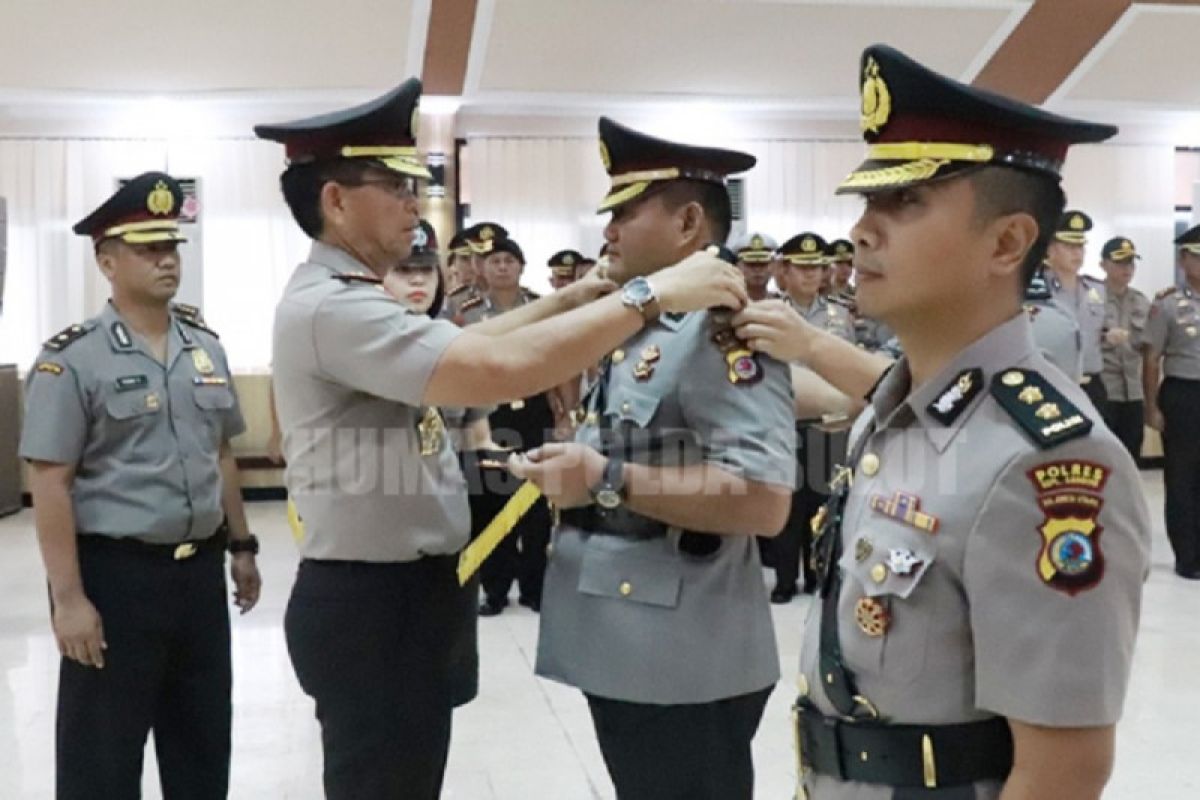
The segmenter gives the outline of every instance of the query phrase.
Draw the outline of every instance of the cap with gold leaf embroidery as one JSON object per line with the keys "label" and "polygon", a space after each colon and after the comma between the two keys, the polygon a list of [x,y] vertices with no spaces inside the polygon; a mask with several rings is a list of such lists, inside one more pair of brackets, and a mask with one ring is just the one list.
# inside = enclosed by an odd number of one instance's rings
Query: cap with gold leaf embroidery
{"label": "cap with gold leaf embroidery", "polygon": [[1193,255],[1200,255],[1200,225],[1196,225],[1185,232],[1175,239],[1174,243],[1183,251]]}
{"label": "cap with gold leaf embroidery", "polygon": [[600,154],[605,169],[611,179],[611,189],[598,208],[598,213],[608,212],[644,194],[652,184],[681,179],[699,180],[725,185],[728,175],[747,171],[755,165],[756,157],[738,151],[681,144],[657,138],[629,128],[606,117],[599,119]]}
{"label": "cap with gold leaf embroidery", "polygon": [[730,248],[734,253],[739,261],[750,263],[765,263],[772,260],[777,244],[773,238],[765,234],[751,232],[740,237],[732,243]]}
{"label": "cap with gold leaf embroidery", "polygon": [[863,52],[861,62],[861,103],[860,126],[869,145],[867,158],[840,186],[837,193],[869,193],[925,183],[986,166],[999,166],[1040,173],[1057,180],[1069,145],[1104,141],[1117,133],[1116,127],[1063,117],[995,93],[971,87],[934,72],[887,45],[873,45]]}
{"label": "cap with gold leaf embroidery", "polygon": [[838,239],[829,243],[826,252],[826,261],[831,264],[852,262],[854,255],[854,247],[853,243],[846,239]]}
{"label": "cap with gold leaf embroidery", "polygon": [[416,142],[422,84],[417,78],[411,78],[383,96],[350,108],[285,123],[257,125],[254,129],[257,137],[285,144],[288,164],[301,164],[345,158],[354,159],[362,158],[375,160],[383,167],[409,176],[429,179],[430,174],[417,153]]}
{"label": "cap with gold leaf embroidery", "polygon": [[472,253],[478,255],[485,255],[491,252],[497,240],[507,239],[509,235],[507,230],[502,226],[493,222],[481,222],[473,225],[462,232]]}
{"label": "cap with gold leaf embroidery", "polygon": [[464,231],[459,231],[452,236],[448,244],[448,254],[452,256],[470,256],[472,252]]}
{"label": "cap with gold leaf embroidery", "polygon": [[815,233],[806,232],[797,235],[786,241],[779,248],[776,255],[794,265],[826,266],[826,253],[828,245],[824,239]]}
{"label": "cap with gold leaf embroidery", "polygon": [[1084,245],[1087,241],[1086,234],[1092,230],[1093,222],[1090,216],[1080,210],[1067,209],[1060,217],[1055,233],[1055,239],[1068,244]]}
{"label": "cap with gold leaf embroidery", "polygon": [[1105,243],[1101,252],[1101,258],[1110,261],[1124,263],[1142,258],[1136,251],[1134,244],[1126,237],[1114,237]]}
{"label": "cap with gold leaf embroidery", "polygon": [[72,228],[76,234],[90,236],[96,244],[107,239],[118,238],[131,244],[186,241],[180,230],[178,222],[184,198],[179,182],[164,172],[150,171],[131,179],[99,207]]}
{"label": "cap with gold leaf embroidery", "polygon": [[547,263],[552,273],[561,277],[573,277],[577,266],[586,259],[579,251],[569,249],[560,251],[551,256]]}

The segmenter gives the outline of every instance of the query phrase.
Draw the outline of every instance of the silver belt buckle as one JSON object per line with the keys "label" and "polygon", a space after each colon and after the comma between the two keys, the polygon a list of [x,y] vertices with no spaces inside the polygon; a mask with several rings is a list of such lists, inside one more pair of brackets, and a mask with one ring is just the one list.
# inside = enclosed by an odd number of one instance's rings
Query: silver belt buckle
{"label": "silver belt buckle", "polygon": [[178,545],[175,549],[173,554],[174,560],[179,561],[186,560],[195,555],[198,549],[196,543],[186,542]]}

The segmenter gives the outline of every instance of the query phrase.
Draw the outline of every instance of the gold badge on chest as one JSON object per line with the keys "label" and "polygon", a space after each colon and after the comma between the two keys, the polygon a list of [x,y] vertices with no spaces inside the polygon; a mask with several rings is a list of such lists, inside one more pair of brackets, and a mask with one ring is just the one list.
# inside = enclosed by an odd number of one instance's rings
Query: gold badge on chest
{"label": "gold badge on chest", "polygon": [[441,451],[446,432],[444,421],[437,407],[427,407],[418,425],[418,429],[420,441],[420,456],[436,455]]}
{"label": "gold badge on chest", "polygon": [[215,369],[213,361],[207,352],[202,348],[197,348],[192,350],[192,360],[196,371],[202,375],[209,375],[213,373]]}

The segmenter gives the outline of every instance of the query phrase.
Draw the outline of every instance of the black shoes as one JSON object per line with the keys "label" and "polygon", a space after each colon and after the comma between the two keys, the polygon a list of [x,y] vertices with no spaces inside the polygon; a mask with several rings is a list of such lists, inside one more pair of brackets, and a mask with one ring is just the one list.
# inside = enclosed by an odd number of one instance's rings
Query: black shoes
{"label": "black shoes", "polygon": [[479,617],[490,617],[497,616],[502,613],[504,609],[508,604],[507,598],[497,599],[488,598],[479,606]]}
{"label": "black shoes", "polygon": [[796,584],[793,583],[787,586],[778,586],[770,593],[770,602],[774,604],[787,604],[798,592]]}
{"label": "black shoes", "polygon": [[536,613],[540,611],[540,600],[536,600],[522,596],[518,601],[519,605],[526,607]]}
{"label": "black shoes", "polygon": [[1200,567],[1186,568],[1176,565],[1175,570],[1176,574],[1183,578],[1190,580],[1200,580]]}

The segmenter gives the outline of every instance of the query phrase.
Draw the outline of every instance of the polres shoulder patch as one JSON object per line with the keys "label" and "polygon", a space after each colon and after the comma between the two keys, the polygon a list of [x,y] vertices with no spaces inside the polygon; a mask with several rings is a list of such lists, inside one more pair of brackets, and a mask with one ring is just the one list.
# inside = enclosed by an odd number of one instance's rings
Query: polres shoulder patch
{"label": "polres shoulder patch", "polygon": [[1040,449],[1047,449],[1062,442],[1087,435],[1095,423],[1072,403],[1037,371],[1013,367],[999,372],[991,380],[991,393],[1005,410]]}

